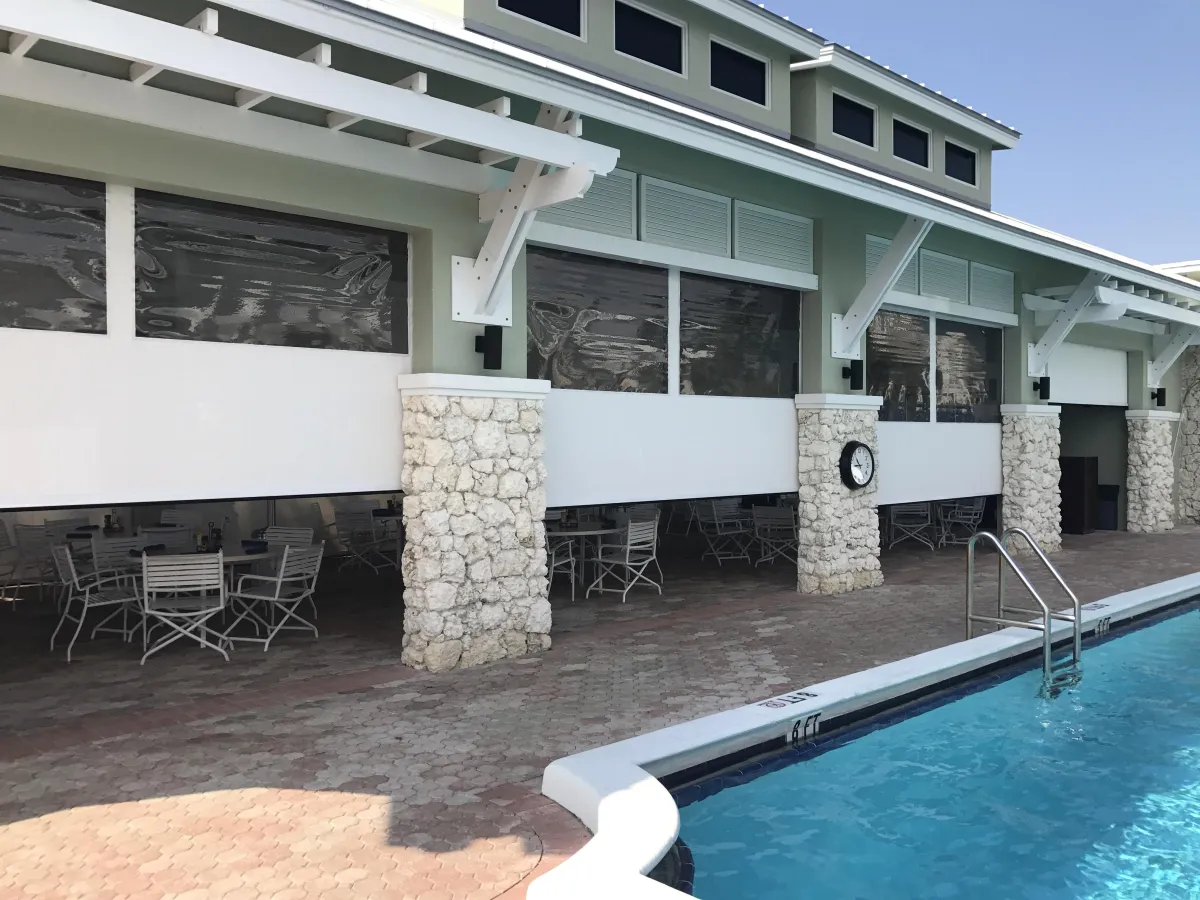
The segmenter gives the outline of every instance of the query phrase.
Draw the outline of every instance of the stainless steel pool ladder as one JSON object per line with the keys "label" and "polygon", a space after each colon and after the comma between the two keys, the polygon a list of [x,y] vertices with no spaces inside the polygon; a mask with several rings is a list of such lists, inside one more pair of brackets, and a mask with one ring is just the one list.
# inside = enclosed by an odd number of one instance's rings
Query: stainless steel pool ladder
{"label": "stainless steel pool ladder", "polygon": [[[1061,687],[1078,680],[1081,649],[1081,603],[1032,536],[1024,529],[1013,527],[1004,531],[1000,538],[989,532],[979,532],[970,539],[967,550],[966,621],[966,638],[971,639],[975,623],[1042,630],[1043,635],[1043,667],[1045,684],[1049,688]],[[1052,611],[1007,549],[1010,543],[1016,537],[1023,539],[1070,598],[1072,605],[1071,612]],[[998,553],[997,617],[976,614],[974,606],[975,547],[982,540],[992,544]],[[1053,656],[1052,624],[1054,620],[1072,622],[1073,635],[1071,655],[1056,663]],[[1007,605],[1006,600],[1006,569],[1012,569],[1038,608]],[[1040,617],[1040,622],[1014,616],[1033,614]]]}

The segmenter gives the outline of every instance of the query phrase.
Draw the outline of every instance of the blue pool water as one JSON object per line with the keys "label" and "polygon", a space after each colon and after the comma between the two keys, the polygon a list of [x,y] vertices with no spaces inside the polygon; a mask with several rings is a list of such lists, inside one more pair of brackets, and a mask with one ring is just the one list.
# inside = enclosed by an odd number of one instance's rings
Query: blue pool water
{"label": "blue pool water", "polygon": [[694,895],[705,900],[891,900],[957,898],[976,900],[1146,900],[1200,898],[1200,611],[1189,611],[1085,650],[1082,683],[1053,700],[1039,699],[1040,668],[883,727],[867,728],[786,754],[746,773],[679,790],[683,838],[695,857]]}

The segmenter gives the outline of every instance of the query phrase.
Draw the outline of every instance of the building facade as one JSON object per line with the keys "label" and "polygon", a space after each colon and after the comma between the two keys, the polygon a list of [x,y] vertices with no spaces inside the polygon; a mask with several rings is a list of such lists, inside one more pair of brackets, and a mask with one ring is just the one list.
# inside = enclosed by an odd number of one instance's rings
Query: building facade
{"label": "building facade", "polygon": [[[212,9],[188,0],[9,0],[0,18],[0,372],[4,374],[1,508],[16,516],[61,507],[404,491],[405,662],[435,671],[538,651],[551,642],[543,516],[552,507],[798,492],[801,520],[798,590],[830,594],[880,583],[878,507],[960,497],[997,496],[1005,524],[1025,526],[1050,550],[1060,545],[1059,456],[1097,456],[1101,482],[1119,487],[1119,526],[1153,533],[1200,514],[1176,495],[1174,453],[1181,404],[1200,402],[1181,387],[1179,362],[1200,329],[1200,286],[1180,271],[1153,267],[992,212],[992,154],[1018,147],[1017,131],[742,0],[229,0]],[[866,488],[847,487],[838,460],[852,440],[872,448],[879,472]]]}

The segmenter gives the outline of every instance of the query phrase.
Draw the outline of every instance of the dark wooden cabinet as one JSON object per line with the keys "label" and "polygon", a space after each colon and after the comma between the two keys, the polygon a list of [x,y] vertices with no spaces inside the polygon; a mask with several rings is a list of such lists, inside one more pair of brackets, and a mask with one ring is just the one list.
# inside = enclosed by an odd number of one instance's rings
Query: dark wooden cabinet
{"label": "dark wooden cabinet", "polygon": [[1062,532],[1072,534],[1085,534],[1096,530],[1098,523],[1098,457],[1060,457],[1061,473],[1060,483]]}

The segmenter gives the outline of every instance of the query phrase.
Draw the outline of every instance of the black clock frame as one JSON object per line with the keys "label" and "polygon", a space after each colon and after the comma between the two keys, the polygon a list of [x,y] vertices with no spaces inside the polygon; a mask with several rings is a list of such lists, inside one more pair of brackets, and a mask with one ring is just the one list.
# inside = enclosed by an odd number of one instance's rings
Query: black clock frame
{"label": "black clock frame", "polygon": [[[849,441],[843,448],[839,463],[839,470],[843,483],[852,490],[860,490],[868,486],[875,477],[875,463],[873,450],[867,445],[859,441]],[[851,462],[854,454],[860,447],[866,449],[871,456],[872,464],[871,477],[863,484],[858,484],[853,477],[851,470]]]}

